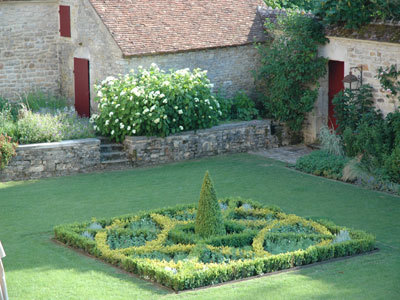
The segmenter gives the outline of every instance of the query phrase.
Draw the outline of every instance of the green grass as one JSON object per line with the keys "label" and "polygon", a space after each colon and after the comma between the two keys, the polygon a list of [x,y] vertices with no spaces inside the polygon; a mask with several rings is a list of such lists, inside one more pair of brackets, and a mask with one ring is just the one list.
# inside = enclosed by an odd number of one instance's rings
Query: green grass
{"label": "green grass", "polygon": [[[106,173],[89,174],[30,182],[0,184],[0,238],[7,254],[4,260],[9,291],[11,299],[97,299],[267,299],[374,299],[400,299],[400,198],[350,185],[300,173],[286,168],[280,163],[260,157],[243,154],[194,161],[152,168]],[[64,223],[82,222],[93,217],[112,217],[131,212],[178,204],[197,202],[205,169],[212,174],[218,196],[240,196],[279,206],[286,212],[306,217],[324,217],[342,226],[352,227],[375,234],[380,251],[374,254],[356,257],[348,260],[320,265],[291,272],[176,295],[142,280],[133,277],[97,260],[92,259],[51,242],[53,226]]]}

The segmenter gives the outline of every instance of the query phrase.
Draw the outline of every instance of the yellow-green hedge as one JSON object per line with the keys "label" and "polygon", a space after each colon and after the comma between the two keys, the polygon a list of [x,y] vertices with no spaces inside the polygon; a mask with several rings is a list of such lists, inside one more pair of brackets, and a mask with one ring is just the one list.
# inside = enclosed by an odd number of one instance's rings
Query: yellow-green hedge
{"label": "yellow-green hedge", "polygon": [[[66,245],[81,249],[93,255],[135,274],[150,279],[177,291],[215,284],[228,281],[313,263],[339,257],[357,254],[373,250],[375,246],[375,238],[371,235],[361,231],[347,229],[321,220],[317,221],[308,220],[294,215],[286,215],[277,207],[264,207],[255,201],[230,198],[219,201],[225,208],[222,212],[225,219],[225,227],[237,231],[227,234],[203,239],[189,232],[194,229],[194,220],[177,219],[186,213],[194,214],[196,206],[190,205],[156,210],[118,217],[106,220],[93,220],[89,222],[78,224],[62,225],[55,227],[55,238]],[[151,218],[159,227],[159,232],[156,238],[148,241],[142,246],[137,246],[112,250],[107,242],[107,234],[109,230],[121,229],[129,230],[129,224],[146,217]],[[264,250],[264,239],[270,235],[286,238],[294,234],[315,239],[316,244],[305,249],[274,255]],[[204,244],[211,251],[225,255],[235,254],[239,255],[243,254],[242,258],[220,263],[204,263],[190,253],[200,244]],[[274,227],[297,224],[313,229],[313,234],[270,232]],[[187,258],[183,260],[171,261],[140,257],[139,255],[155,252],[167,254],[188,253]],[[351,239],[343,242],[332,242],[341,230],[347,230]],[[95,222],[103,228],[92,229],[89,225]],[[81,235],[84,231],[93,236],[93,238]],[[239,248],[244,245],[248,245],[247,249]],[[243,217],[250,216],[250,219],[239,219]],[[240,216],[237,220],[233,216]],[[266,218],[272,215],[273,219]]]}

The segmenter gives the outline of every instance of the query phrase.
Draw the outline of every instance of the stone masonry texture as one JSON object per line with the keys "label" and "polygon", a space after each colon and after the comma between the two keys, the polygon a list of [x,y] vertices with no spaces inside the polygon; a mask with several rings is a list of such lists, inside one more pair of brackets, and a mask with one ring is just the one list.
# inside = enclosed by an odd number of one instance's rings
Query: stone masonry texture
{"label": "stone masonry texture", "polygon": [[[330,60],[343,61],[345,66],[345,75],[349,74],[350,68],[363,66],[363,84],[370,84],[373,88],[373,94],[376,107],[382,111],[384,115],[394,111],[400,104],[392,97],[388,97],[387,93],[381,89],[380,83],[377,77],[378,73],[378,68],[382,66],[384,68],[393,65],[400,67],[400,44],[394,43],[389,43],[366,40],[360,40],[337,37],[329,37],[330,43],[320,48],[320,55],[326,57]],[[328,101],[329,83],[328,76],[320,79],[320,85],[319,96],[313,111],[309,115],[305,127],[304,134],[306,142],[313,142],[317,137],[319,128],[328,123]],[[354,75],[359,76],[359,71],[353,70]]]}
{"label": "stone masonry texture", "polygon": [[212,49],[153,55],[144,55],[129,57],[124,56],[121,50],[94,9],[88,1],[60,0],[60,4],[71,6],[71,28],[72,34],[71,38],[61,37],[59,46],[61,81],[62,94],[70,99],[74,99],[73,57],[89,59],[91,98],[91,107],[93,112],[97,106],[94,100],[95,92],[93,86],[103,80],[108,76],[118,76],[118,74],[127,74],[132,69],[136,70],[140,66],[147,68],[153,63],[158,64],[160,68],[164,70],[190,68],[200,68],[208,71],[208,75],[215,88],[215,92],[221,92],[231,97],[239,90],[244,90],[250,93],[254,92],[254,81],[252,73],[259,65],[260,60],[258,53],[253,44]]}
{"label": "stone masonry texture", "polygon": [[[128,73],[132,69],[136,69],[140,66],[149,67],[151,63],[156,63],[163,69],[201,68],[208,71],[209,78],[215,84],[215,91],[224,92],[231,97],[237,90],[245,90],[252,94],[254,90],[254,83],[252,71],[258,67],[259,57],[256,49],[250,40],[239,40],[243,38],[250,38],[241,31],[234,37],[241,42],[231,41],[231,37],[220,37],[228,43],[219,47],[193,51],[189,49],[175,53],[153,55],[154,53],[145,54],[132,57],[125,56],[94,8],[89,0],[52,0],[26,1],[0,1],[0,97],[16,100],[28,92],[38,90],[64,96],[73,104],[74,98],[74,57],[88,59],[89,63],[91,102],[92,111],[96,110],[96,104],[93,100],[95,95],[93,85],[109,76],[115,76]],[[59,37],[59,20],[58,9],[59,5],[68,5],[71,9],[71,37]],[[252,0],[251,7],[258,1]],[[261,32],[258,27],[257,34]]]}
{"label": "stone masonry texture", "polygon": [[151,137],[126,137],[124,144],[127,152],[134,166],[146,166],[192,159],[222,154],[246,152],[270,148],[278,146],[278,141],[276,137],[271,135],[270,122],[266,120],[261,121],[253,121],[236,123],[217,126],[210,129],[186,132],[169,136],[165,138]]}
{"label": "stone masonry texture", "polygon": [[[267,120],[256,120],[222,125],[202,130],[185,132],[164,138],[154,137],[126,137],[124,143],[125,149],[133,164],[127,163],[126,167],[134,167],[160,164],[223,154],[236,153],[261,150],[277,147],[282,143],[276,136],[271,135],[271,123]],[[0,171],[0,181],[25,180],[68,175],[105,169],[100,156],[100,140],[95,138],[74,140],[51,143],[44,143],[18,146],[16,155],[5,169]]]}
{"label": "stone masonry texture", "polygon": [[17,100],[25,94],[32,91],[37,90],[54,94],[59,94],[60,90],[59,81],[59,65],[57,52],[58,42],[58,5],[57,1],[45,1],[35,2],[35,3],[27,1],[13,2],[6,1],[0,3],[0,97],[4,97],[12,100]]}
{"label": "stone masonry texture", "polygon": [[4,170],[0,170],[0,181],[23,180],[34,179],[67,175],[78,173],[90,172],[98,169],[100,165],[100,139],[91,139],[73,140],[54,143],[46,143],[26,145],[20,145],[17,149],[17,156],[13,158],[8,166]]}

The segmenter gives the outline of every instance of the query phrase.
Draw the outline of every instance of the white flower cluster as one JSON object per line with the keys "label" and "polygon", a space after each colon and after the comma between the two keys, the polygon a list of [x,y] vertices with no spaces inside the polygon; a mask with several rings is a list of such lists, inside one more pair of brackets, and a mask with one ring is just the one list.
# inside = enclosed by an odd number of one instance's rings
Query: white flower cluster
{"label": "white flower cluster", "polygon": [[169,73],[166,73],[153,63],[148,70],[140,66],[137,73],[132,69],[129,74],[116,78],[112,76],[108,77],[95,87],[97,96],[96,100],[99,104],[99,116],[91,118],[96,130],[105,135],[109,135],[118,140],[122,140],[125,135],[139,134],[144,135],[160,135],[164,136],[179,131],[210,127],[217,122],[220,111],[220,106],[211,93],[210,88],[211,84],[207,77],[207,72],[196,69],[191,72],[188,68]]}

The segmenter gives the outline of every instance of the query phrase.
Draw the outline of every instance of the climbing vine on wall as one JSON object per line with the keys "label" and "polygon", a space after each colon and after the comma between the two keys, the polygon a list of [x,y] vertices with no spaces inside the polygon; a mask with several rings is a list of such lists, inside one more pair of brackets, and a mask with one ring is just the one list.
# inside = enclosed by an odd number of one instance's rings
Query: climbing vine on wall
{"label": "climbing vine on wall", "polygon": [[384,68],[380,67],[378,70],[378,76],[377,76],[381,84],[383,91],[386,92],[386,96],[389,98],[396,98],[397,95],[400,102],[400,96],[398,96],[400,93],[400,70],[397,70],[397,65],[392,65],[389,67]]}
{"label": "climbing vine on wall", "polygon": [[258,46],[262,61],[262,65],[258,72],[257,77],[259,81],[260,97],[259,108],[264,115],[286,123],[292,132],[300,132],[307,113],[312,110],[318,95],[318,79],[326,74],[327,59],[318,56],[318,46],[324,44],[328,41],[324,34],[323,27],[319,22],[312,18],[306,17],[300,14],[293,14],[278,19],[277,24],[267,24],[270,41]]}

